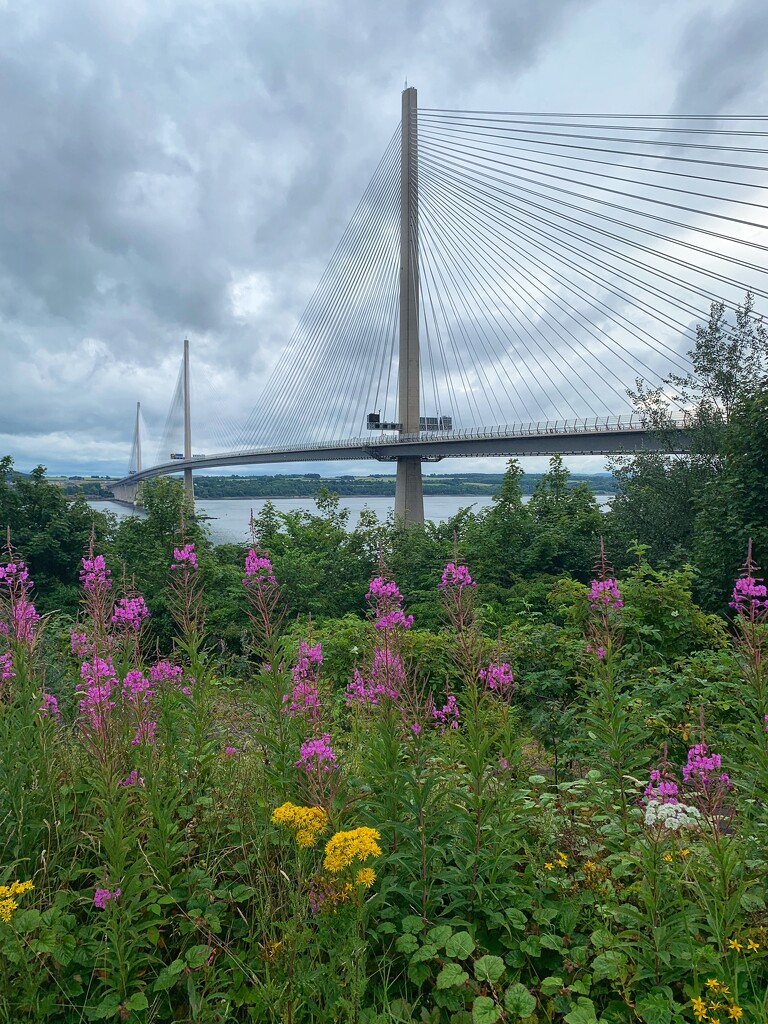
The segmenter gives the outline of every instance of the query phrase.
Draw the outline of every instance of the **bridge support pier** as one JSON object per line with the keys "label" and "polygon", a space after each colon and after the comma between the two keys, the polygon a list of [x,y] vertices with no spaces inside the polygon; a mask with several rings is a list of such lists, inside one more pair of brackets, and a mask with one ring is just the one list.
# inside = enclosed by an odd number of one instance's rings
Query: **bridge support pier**
{"label": "bridge support pier", "polygon": [[[401,145],[400,259],[399,278],[399,417],[402,433],[418,434],[420,428],[419,277],[417,93],[415,88],[406,88],[402,94]],[[397,458],[395,514],[407,526],[424,523],[421,459],[412,457]]]}
{"label": "bridge support pier", "polygon": [[423,524],[424,520],[422,472],[421,459],[415,458],[397,458],[397,467],[395,505],[395,516],[406,525]]}

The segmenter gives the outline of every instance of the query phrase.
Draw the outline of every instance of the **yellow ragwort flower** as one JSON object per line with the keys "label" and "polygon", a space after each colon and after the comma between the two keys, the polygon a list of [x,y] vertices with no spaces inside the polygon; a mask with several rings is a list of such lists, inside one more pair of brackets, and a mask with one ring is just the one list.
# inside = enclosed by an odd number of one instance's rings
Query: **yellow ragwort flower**
{"label": "yellow ragwort flower", "polygon": [[21,882],[15,881],[8,885],[0,885],[0,920],[7,922],[11,920],[13,913],[18,907],[18,903],[15,897],[24,893],[34,888],[34,884],[30,880]]}
{"label": "yellow ragwort flower", "polygon": [[703,999],[699,997],[693,997],[692,1002],[693,1010],[694,1014],[698,1020],[706,1019],[706,1005]]}
{"label": "yellow ragwort flower", "polygon": [[334,834],[326,844],[324,864],[325,869],[335,874],[350,866],[354,861],[365,862],[369,857],[381,855],[382,851],[377,841],[380,837],[380,833],[374,829],[364,826],[348,831],[340,831]]}
{"label": "yellow ragwort flower", "polygon": [[711,978],[706,980],[706,987],[716,992],[719,991],[720,983],[717,979]]}
{"label": "yellow ragwort flower", "polygon": [[681,856],[685,857],[691,854],[691,850],[687,848],[684,848],[679,851]]}
{"label": "yellow ragwort flower", "polygon": [[729,939],[728,942],[728,947],[736,952],[741,953],[743,949],[743,944],[736,939]]}
{"label": "yellow ragwort flower", "polygon": [[549,871],[553,870],[554,864],[551,862],[546,862],[544,865],[545,870]]}
{"label": "yellow ragwort flower", "polygon": [[367,888],[371,886],[375,880],[376,876],[376,872],[370,868],[361,868],[356,875],[356,883]]}
{"label": "yellow ragwort flower", "polygon": [[673,860],[673,856],[672,853],[668,852],[664,854],[663,855],[663,860],[667,862],[671,862]]}
{"label": "yellow ragwort flower", "polygon": [[728,1010],[728,1017],[734,1020],[739,1020],[743,1015],[743,1011],[741,1007],[734,1003]]}
{"label": "yellow ragwort flower", "polygon": [[761,947],[755,940],[750,938],[747,942],[747,949],[751,951],[756,951]]}
{"label": "yellow ragwort flower", "polygon": [[322,807],[304,807],[287,802],[274,810],[271,817],[273,823],[293,831],[298,845],[305,848],[314,846],[319,836],[327,829],[329,822],[327,814]]}

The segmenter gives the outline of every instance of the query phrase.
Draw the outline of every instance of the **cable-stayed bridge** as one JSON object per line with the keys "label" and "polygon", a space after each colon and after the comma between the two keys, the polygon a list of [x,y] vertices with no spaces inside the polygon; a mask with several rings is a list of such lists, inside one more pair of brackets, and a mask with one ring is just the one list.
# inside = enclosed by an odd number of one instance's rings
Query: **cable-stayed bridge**
{"label": "cable-stayed bridge", "polygon": [[[117,498],[132,500],[142,479],[182,470],[191,497],[193,468],[368,458],[397,463],[396,513],[409,523],[423,521],[421,463],[448,457],[612,453],[656,446],[655,436],[633,411],[627,390],[641,377],[649,387],[664,387],[668,376],[687,377],[698,324],[709,322],[712,302],[742,303],[746,292],[768,299],[762,252],[768,251],[765,218],[768,163],[764,117],[581,115],[417,110],[415,88],[403,91],[401,127],[394,134],[291,338],[287,341],[250,416],[242,424],[221,421],[216,455],[193,452],[188,343],[155,464],[142,460],[142,422],[138,410],[129,474],[114,486]],[[677,406],[677,449],[688,447],[685,402],[667,387],[666,392]],[[724,338],[740,327],[718,322]]]}

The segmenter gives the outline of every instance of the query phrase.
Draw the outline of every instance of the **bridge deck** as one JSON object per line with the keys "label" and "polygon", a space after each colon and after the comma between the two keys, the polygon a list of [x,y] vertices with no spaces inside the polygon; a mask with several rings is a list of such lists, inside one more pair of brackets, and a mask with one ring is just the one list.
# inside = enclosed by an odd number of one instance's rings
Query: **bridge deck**
{"label": "bridge deck", "polygon": [[[619,418],[596,421],[568,421],[439,433],[425,433],[375,438],[359,438],[337,441],[322,445],[293,446],[289,448],[257,449],[223,453],[159,464],[116,481],[113,487],[128,487],[155,476],[176,473],[189,468],[198,470],[221,467],[294,462],[360,460],[392,461],[405,456],[434,461],[449,457],[506,457],[613,454],[645,450],[670,450],[661,444],[658,436],[643,425]],[[676,434],[675,450],[684,454],[690,447],[690,439],[683,423],[674,423]]]}

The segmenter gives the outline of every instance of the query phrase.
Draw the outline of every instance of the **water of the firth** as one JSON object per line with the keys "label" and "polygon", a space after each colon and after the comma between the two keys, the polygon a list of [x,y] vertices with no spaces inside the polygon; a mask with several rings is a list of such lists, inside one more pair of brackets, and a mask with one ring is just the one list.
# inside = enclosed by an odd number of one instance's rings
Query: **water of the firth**
{"label": "water of the firth", "polygon": [[[272,499],[213,499],[197,502],[197,513],[211,517],[206,521],[213,544],[245,542],[249,536],[249,523],[251,512],[257,517],[267,500],[271,500],[279,511],[307,510],[314,513],[318,510],[312,498],[276,498]],[[476,511],[489,505],[492,499],[485,497],[451,496],[426,496],[424,500],[425,517],[436,522],[442,522],[452,517],[462,508],[473,506]],[[349,528],[353,529],[363,508],[371,509],[383,521],[394,507],[394,498],[380,496],[370,497],[354,496],[340,499],[340,507],[350,509]],[[109,501],[88,502],[97,510],[113,512],[121,517],[132,513],[128,507]],[[610,503],[611,495],[595,495],[602,508]],[[523,496],[523,502],[529,501],[529,496]]]}

